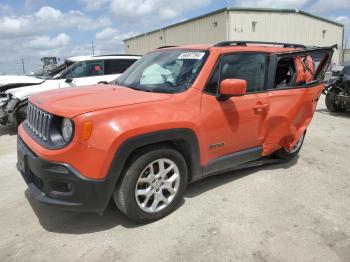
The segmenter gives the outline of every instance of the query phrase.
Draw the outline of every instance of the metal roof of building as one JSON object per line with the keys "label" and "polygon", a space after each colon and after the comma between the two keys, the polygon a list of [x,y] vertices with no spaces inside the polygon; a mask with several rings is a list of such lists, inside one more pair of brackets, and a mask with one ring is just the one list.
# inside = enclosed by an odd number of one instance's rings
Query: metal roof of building
{"label": "metal roof of building", "polygon": [[228,7],[220,9],[219,9],[209,13],[189,19],[176,23],[154,30],[140,34],[125,39],[122,41],[125,41],[136,38],[153,33],[173,27],[193,21],[219,13],[232,11],[233,12],[235,11],[258,12],[283,13],[296,13],[300,14],[319,20],[336,25],[342,27],[344,27],[344,25],[335,21],[318,16],[298,9],[289,9],[267,8],[258,8],[238,7]]}

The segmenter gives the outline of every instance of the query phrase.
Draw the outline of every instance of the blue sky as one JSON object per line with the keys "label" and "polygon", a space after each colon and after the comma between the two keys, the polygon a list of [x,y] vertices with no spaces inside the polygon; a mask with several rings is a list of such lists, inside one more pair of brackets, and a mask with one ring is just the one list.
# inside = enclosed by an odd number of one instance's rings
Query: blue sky
{"label": "blue sky", "polygon": [[110,53],[123,52],[124,48],[122,40],[133,35],[165,26],[169,24],[200,15],[228,6],[282,8],[296,8],[346,24],[346,36],[349,40],[350,47],[350,0],[339,0],[335,1],[325,0],[239,0],[124,0],[29,0],[22,1],[16,0],[0,0],[0,72],[11,73],[21,73],[21,58],[24,58],[27,71],[40,68],[40,57],[47,55],[59,56],[63,58],[70,56],[91,54],[91,40],[95,42],[95,49],[97,53]]}

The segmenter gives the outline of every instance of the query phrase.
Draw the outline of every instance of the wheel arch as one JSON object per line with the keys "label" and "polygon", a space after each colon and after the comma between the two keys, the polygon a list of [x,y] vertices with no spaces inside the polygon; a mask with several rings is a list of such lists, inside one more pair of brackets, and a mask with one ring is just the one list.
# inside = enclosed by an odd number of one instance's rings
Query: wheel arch
{"label": "wheel arch", "polygon": [[116,186],[119,182],[127,162],[137,151],[149,146],[165,144],[178,150],[183,156],[186,162],[188,169],[189,183],[193,180],[196,175],[200,175],[202,173],[202,169],[200,165],[200,153],[198,140],[196,134],[192,129],[184,128],[177,128],[175,129],[171,129],[153,132],[130,138],[123,142],[116,151],[109,169],[107,178],[109,180],[108,192],[109,196],[108,199],[110,199]]}

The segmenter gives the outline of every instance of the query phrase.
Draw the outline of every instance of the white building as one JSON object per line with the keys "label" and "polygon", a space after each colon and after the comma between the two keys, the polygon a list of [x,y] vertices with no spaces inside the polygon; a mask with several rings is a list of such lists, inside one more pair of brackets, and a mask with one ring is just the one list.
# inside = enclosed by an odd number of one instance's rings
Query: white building
{"label": "white building", "polygon": [[342,52],[344,33],[344,26],[336,22],[296,9],[272,9],[250,8],[225,8],[204,15],[149,32],[132,37],[124,40],[126,54],[143,54],[162,46],[176,45],[205,44],[213,44],[227,40],[241,40],[295,43],[307,45],[326,46],[338,44],[338,51],[335,51],[333,61],[337,63],[342,62],[343,58]]}

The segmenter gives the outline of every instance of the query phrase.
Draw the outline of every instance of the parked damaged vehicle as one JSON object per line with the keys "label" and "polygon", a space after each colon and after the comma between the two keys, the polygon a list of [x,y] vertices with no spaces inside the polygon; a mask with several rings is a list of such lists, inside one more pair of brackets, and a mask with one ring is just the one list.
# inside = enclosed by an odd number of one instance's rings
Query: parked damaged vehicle
{"label": "parked damaged vehicle", "polygon": [[350,61],[338,66],[332,71],[332,80],[328,83],[323,92],[326,96],[325,101],[327,109],[332,112],[342,112],[350,108]]}
{"label": "parked damaged vehicle", "polygon": [[44,81],[41,84],[10,89],[2,93],[0,100],[0,125],[13,126],[17,126],[26,118],[28,99],[31,95],[45,91],[62,88],[74,87],[91,85],[101,83],[107,83],[113,81],[131,65],[140,58],[140,56],[130,55],[114,55],[112,56],[98,56],[84,57],[83,61],[74,64],[53,77]]}
{"label": "parked damaged vehicle", "polygon": [[151,222],[160,219],[176,209],[182,201],[188,183],[225,171],[290,160],[297,156],[301,148],[324,85],[324,75],[333,55],[333,47],[311,48],[293,44],[237,42],[224,42],[211,46],[193,46],[158,49],[147,54],[132,66],[115,81],[107,85],[44,92],[30,98],[27,120],[19,126],[17,145],[18,158],[17,167],[28,185],[32,198],[43,203],[71,210],[103,213],[112,199],[118,208],[131,219],[141,223]]}
{"label": "parked damaged vehicle", "polygon": [[80,61],[84,56],[73,57],[67,58],[63,64],[59,66],[55,69],[51,71],[47,72],[45,70],[35,71],[29,73],[25,75],[0,75],[0,95],[7,90],[26,86],[37,85],[43,83],[46,79],[50,79],[64,70],[75,63]]}
{"label": "parked damaged vehicle", "polygon": [[0,92],[3,92],[9,89],[20,87],[24,86],[35,85],[39,84],[45,81],[45,80],[46,79],[33,76],[21,75],[4,75],[0,76]]}

